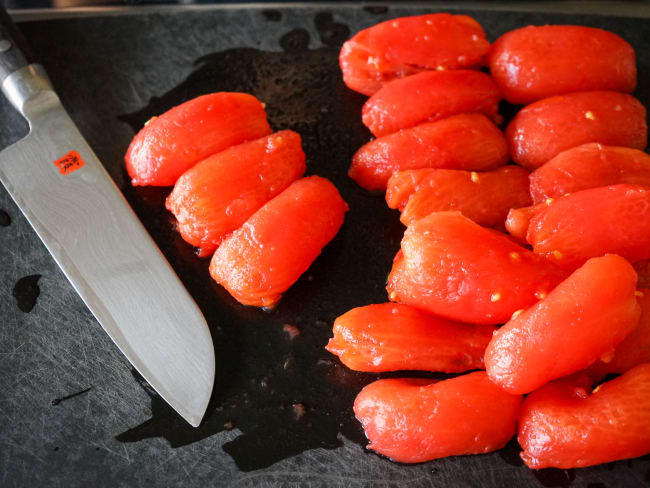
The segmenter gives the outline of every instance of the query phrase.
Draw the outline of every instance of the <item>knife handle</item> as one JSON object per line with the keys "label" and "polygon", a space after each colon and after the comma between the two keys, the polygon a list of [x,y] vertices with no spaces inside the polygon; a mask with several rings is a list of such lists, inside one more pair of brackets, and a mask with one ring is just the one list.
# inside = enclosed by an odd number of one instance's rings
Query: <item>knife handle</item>
{"label": "knife handle", "polygon": [[30,48],[22,35],[3,6],[0,3],[0,84],[2,84],[9,75],[16,71],[29,65],[33,60]]}

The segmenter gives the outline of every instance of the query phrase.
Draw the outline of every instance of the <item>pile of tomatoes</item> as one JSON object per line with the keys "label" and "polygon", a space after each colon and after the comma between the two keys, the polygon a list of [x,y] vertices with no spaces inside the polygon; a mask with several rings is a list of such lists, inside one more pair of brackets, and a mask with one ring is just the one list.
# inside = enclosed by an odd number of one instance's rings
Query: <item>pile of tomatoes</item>
{"label": "pile of tomatoes", "polygon": [[[376,138],[356,152],[348,174],[364,189],[385,192],[387,205],[400,210],[406,230],[387,282],[388,302],[353,309],[337,319],[327,349],[353,370],[374,372],[418,370],[465,374],[445,380],[385,379],[369,384],[357,397],[353,408],[370,441],[368,447],[399,462],[419,462],[451,455],[485,453],[502,447],[516,434],[528,467],[582,467],[650,453],[650,291],[639,287],[648,283],[650,244],[650,156],[643,152],[647,144],[646,108],[630,94],[637,85],[635,51],[623,38],[604,30],[578,26],[530,26],[508,32],[490,46],[479,23],[464,15],[432,14],[391,20],[361,31],[345,43],[339,55],[343,78],[349,88],[370,96],[362,110],[362,120]],[[513,104],[526,104],[502,132],[498,111],[501,98]]]}

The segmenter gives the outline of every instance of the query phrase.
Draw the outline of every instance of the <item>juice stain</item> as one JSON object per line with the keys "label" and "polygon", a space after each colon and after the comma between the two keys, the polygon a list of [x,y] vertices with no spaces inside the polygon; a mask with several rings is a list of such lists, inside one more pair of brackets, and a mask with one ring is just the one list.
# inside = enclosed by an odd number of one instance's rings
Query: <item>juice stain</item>
{"label": "juice stain", "polygon": [[266,9],[261,12],[263,16],[266,20],[274,22],[278,22],[282,19],[283,15],[281,11],[273,9]]}
{"label": "juice stain", "polygon": [[38,282],[42,275],[37,274],[23,277],[18,280],[14,286],[12,294],[16,301],[18,308],[25,313],[30,313],[35,306],[40,293]]}
{"label": "juice stain", "polygon": [[[350,206],[343,229],[299,281],[290,288],[276,308],[268,312],[240,305],[209,278],[208,260],[198,258],[175,231],[163,203],[171,188],[123,187],[124,194],[204,313],[212,334],[217,364],[214,391],[202,424],[195,429],[179,417],[134,370],[134,374],[151,399],[151,419],[117,436],[118,441],[131,442],[162,436],[174,447],[183,446],[226,430],[238,435],[222,446],[242,471],[257,470],[310,449],[342,446],[342,436],[365,446],[365,436],[351,409],[358,390],[378,376],[350,371],[325,349],[334,319],[354,306],[386,300],[383,284],[404,229],[381,199],[361,191],[346,175],[353,153],[372,137],[359,118],[366,97],[348,90],[342,82],[338,62],[338,50],[350,33],[347,27],[334,21],[329,13],[315,15],[315,24],[324,48],[310,49],[310,34],[303,28],[285,33],[279,41],[282,52],[266,52],[251,48],[238,48],[207,55],[196,61],[197,68],[186,80],[139,111],[119,117],[138,132],[148,119],[198,95],[220,91],[249,92],[266,104],[267,115],[274,130],[291,129],[300,133],[307,158],[307,174],[318,174],[332,180]],[[367,252],[368,241],[385,243],[372,253]],[[359,287],[359,277],[363,275],[364,285]]]}
{"label": "juice stain", "polygon": [[0,226],[5,227],[9,226],[11,224],[11,220],[9,214],[5,211],[1,209],[0,210]]}
{"label": "juice stain", "polygon": [[569,487],[576,478],[575,470],[571,469],[565,470],[567,469],[546,468],[548,469],[533,470],[533,474],[540,484],[546,487]]}

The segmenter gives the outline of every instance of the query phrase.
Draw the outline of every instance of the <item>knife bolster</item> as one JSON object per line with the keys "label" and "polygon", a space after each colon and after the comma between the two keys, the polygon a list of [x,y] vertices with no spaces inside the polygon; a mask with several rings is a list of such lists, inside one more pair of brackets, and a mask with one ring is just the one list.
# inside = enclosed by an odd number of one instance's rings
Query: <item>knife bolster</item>
{"label": "knife bolster", "polygon": [[43,67],[38,64],[31,64],[11,73],[2,83],[1,90],[16,109],[29,120],[29,116],[36,111],[41,110],[53,102],[58,104],[59,100]]}

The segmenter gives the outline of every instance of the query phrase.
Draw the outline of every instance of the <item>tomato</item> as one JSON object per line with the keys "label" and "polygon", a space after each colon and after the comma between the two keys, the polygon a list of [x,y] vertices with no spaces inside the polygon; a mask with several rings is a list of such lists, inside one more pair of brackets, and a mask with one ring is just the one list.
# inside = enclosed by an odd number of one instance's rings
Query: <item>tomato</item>
{"label": "tomato", "polygon": [[545,202],[532,206],[517,208],[513,208],[509,210],[505,223],[506,229],[513,238],[520,243],[527,244],[526,238],[531,219],[549,205],[553,199],[549,199]]}
{"label": "tomato", "polygon": [[439,120],[454,115],[471,112],[482,113],[493,120],[497,120],[498,106],[501,96],[498,89],[490,77],[482,72],[466,70],[452,70],[448,71],[429,71],[394,80],[386,84],[365,103],[362,110],[362,121],[377,138],[429,121]]}
{"label": "tomato", "polygon": [[568,25],[544,25],[523,27],[506,33],[493,44],[489,57],[490,73],[509,103],[527,104],[546,97],[580,91],[607,90],[622,92],[632,92],[636,87],[636,63],[634,49],[624,40],[616,34],[598,28]]}
{"label": "tomato", "polygon": [[204,159],[231,146],[267,135],[271,132],[262,103],[251,95],[243,93],[220,92],[198,97],[175,107],[161,115],[150,120],[138,133],[131,142],[125,157],[127,171],[134,185],[172,186],[185,171]]}
{"label": "tomato", "polygon": [[605,91],[592,91],[575,93],[543,99],[522,109],[509,124],[505,132],[513,160],[519,164],[531,169],[537,168],[565,150],[590,142],[641,149],[645,148],[647,144],[646,110],[637,99],[627,94]]}
{"label": "tomato", "polygon": [[526,238],[536,253],[544,254],[557,263],[565,267],[574,269],[590,258],[609,253],[618,254],[632,262],[650,258],[650,188],[633,185],[614,185],[580,191],[554,200],[531,219]]}
{"label": "tomato", "polygon": [[388,185],[387,200],[388,204],[395,192],[391,191],[394,183],[405,194],[405,185],[403,180],[409,179],[409,173],[418,173],[410,179],[419,182],[412,187],[412,192],[401,213],[401,220],[406,226],[436,211],[456,210],[480,225],[487,226],[503,225],[510,208],[515,208],[530,205],[531,201],[528,189],[528,172],[521,167],[510,165],[491,171],[479,173],[466,171],[439,169],[429,169],[413,170],[394,174]]}
{"label": "tomato", "polygon": [[419,379],[383,379],[370,384],[359,393],[354,404],[355,415],[362,424],[369,441],[368,448],[399,462],[414,463],[455,455],[487,453],[501,448],[513,437],[522,396],[507,394],[490,382],[484,372],[476,372],[438,382]]}
{"label": "tomato", "polygon": [[381,88],[385,82],[428,69],[456,69],[477,68],[483,65],[490,46],[480,25],[469,16],[439,13],[398,18],[380,23],[357,33],[342,46],[339,59],[344,81],[349,88],[367,95],[371,95]]}
{"label": "tomato", "polygon": [[183,174],[178,180],[165,205],[176,217],[180,234],[190,244],[200,248],[200,256],[210,256],[227,235],[241,226],[255,211],[301,176],[305,170],[305,155],[302,150],[300,135],[292,131],[282,131],[256,140],[231,147],[198,163]]}
{"label": "tomato", "polygon": [[534,171],[530,176],[530,192],[535,203],[585,189],[623,183],[650,186],[650,155],[640,150],[622,147],[607,146],[596,143],[588,143],[562,152]]}
{"label": "tomato", "polygon": [[437,212],[413,223],[407,228],[388,280],[387,290],[390,300],[408,304],[449,319],[472,323],[497,324],[506,322],[515,311],[532,305],[565,277],[566,273],[543,257],[535,254],[516,244],[506,235],[480,226],[457,212]]}
{"label": "tomato", "polygon": [[285,291],[305,272],[320,253],[322,249],[336,234],[342,224],[347,207],[334,185],[326,179],[316,176],[311,176],[293,182],[290,186],[259,209],[237,230],[224,240],[213,256],[210,265],[210,273],[214,280],[226,288],[234,298],[244,305],[271,307],[277,303]]}
{"label": "tomato", "polygon": [[354,156],[348,175],[362,187],[369,190],[385,190],[388,179],[395,171],[423,168],[445,168],[469,170],[478,170],[491,169],[504,164],[509,160],[508,146],[503,134],[491,121],[481,114],[462,114],[432,122],[428,122],[373,140],[359,149]]}
{"label": "tomato", "polygon": [[407,305],[388,303],[382,303],[353,309],[337,318],[333,328],[333,337],[325,348],[332,353],[336,354],[347,367],[356,371],[379,372],[401,370],[418,370],[454,373],[483,368],[483,354],[495,328],[488,325],[473,325],[455,322],[430,315]]}
{"label": "tomato", "polygon": [[621,374],[638,365],[644,363],[650,363],[650,290],[646,289],[638,289],[636,293],[637,300],[641,309],[641,315],[638,324],[615,349],[612,355],[608,355],[602,358],[589,368],[590,371],[599,373],[603,376],[607,374]]}
{"label": "tomato", "polygon": [[523,403],[519,417],[518,439],[523,449],[521,456],[528,467],[535,469],[551,467],[564,468],[583,467],[650,454],[650,363],[645,363],[637,366],[621,376],[603,384],[592,391],[588,375],[577,375],[550,383],[529,395]]}
{"label": "tomato", "polygon": [[488,375],[493,382],[510,393],[523,394],[534,390],[550,380],[564,376],[585,368],[602,356],[610,352],[637,326],[640,315],[640,308],[635,296],[637,275],[631,265],[622,257],[615,255],[608,255],[591,259],[536,304],[516,315],[495,334],[485,352],[485,364]]}

